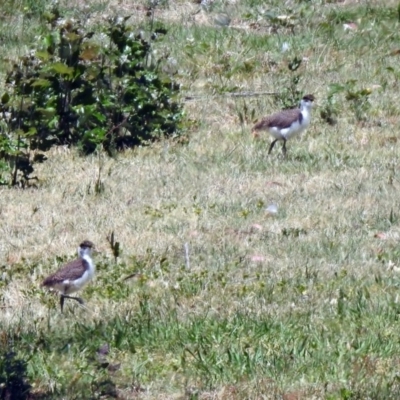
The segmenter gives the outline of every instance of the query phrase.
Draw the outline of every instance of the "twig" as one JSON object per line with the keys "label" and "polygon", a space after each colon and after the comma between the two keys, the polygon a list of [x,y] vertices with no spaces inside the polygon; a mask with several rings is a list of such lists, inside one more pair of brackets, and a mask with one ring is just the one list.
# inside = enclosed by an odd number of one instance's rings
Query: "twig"
{"label": "twig", "polygon": [[124,125],[127,120],[128,119],[130,115],[129,115],[123,119],[120,123],[112,127],[106,134],[106,136],[111,134],[114,131],[118,129],[123,125]]}
{"label": "twig", "polygon": [[248,97],[265,96],[263,95],[270,96],[275,96],[279,94],[275,92],[236,92],[234,93],[228,93],[224,94],[207,96],[193,95],[189,95],[184,97],[185,102],[186,101],[207,100],[211,98],[220,97]]}

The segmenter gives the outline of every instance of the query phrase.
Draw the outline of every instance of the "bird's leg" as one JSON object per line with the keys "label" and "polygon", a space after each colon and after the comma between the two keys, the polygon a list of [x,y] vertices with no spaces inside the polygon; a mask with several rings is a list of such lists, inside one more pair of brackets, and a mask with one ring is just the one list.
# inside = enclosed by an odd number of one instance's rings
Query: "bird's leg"
{"label": "bird's leg", "polygon": [[286,156],[286,151],[287,153],[286,144],[286,139],[283,139],[282,151],[284,156],[285,158]]}
{"label": "bird's leg", "polygon": [[77,297],[70,296],[66,295],[63,295],[65,299],[66,298],[72,299],[77,301],[81,304],[84,304],[84,302],[81,298]]}
{"label": "bird's leg", "polygon": [[63,306],[65,297],[66,298],[72,299],[77,301],[81,304],[84,304],[84,302],[81,298],[77,297],[70,296],[62,294],[60,298],[61,312],[63,312]]}
{"label": "bird's leg", "polygon": [[61,313],[63,313],[64,300],[64,296],[62,295],[60,295],[60,301]]}
{"label": "bird's leg", "polygon": [[268,155],[271,154],[273,148],[275,144],[278,140],[279,139],[275,139],[271,144],[269,148]]}

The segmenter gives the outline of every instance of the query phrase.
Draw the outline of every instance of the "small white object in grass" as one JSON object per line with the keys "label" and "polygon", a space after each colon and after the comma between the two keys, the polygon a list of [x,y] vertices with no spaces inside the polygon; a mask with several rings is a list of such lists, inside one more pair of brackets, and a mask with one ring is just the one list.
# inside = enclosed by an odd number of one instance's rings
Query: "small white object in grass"
{"label": "small white object in grass", "polygon": [[268,214],[273,214],[273,215],[277,214],[278,210],[278,206],[275,204],[271,204],[266,208],[266,212],[270,213]]}
{"label": "small white object in grass", "polygon": [[387,270],[392,271],[397,273],[400,272],[400,268],[391,260],[389,260],[387,268]]}
{"label": "small white object in grass", "polygon": [[162,68],[163,72],[164,72],[171,75],[176,74],[178,71],[178,65],[177,60],[171,57],[168,57],[165,64],[164,64]]}
{"label": "small white object in grass", "polygon": [[290,49],[290,44],[289,46],[288,42],[285,42],[282,44],[281,51],[283,53],[287,51]]}
{"label": "small white object in grass", "polygon": [[356,23],[352,22],[348,22],[348,23],[343,24],[343,27],[344,31],[356,31],[358,29],[358,25]]}
{"label": "small white object in grass", "polygon": [[189,248],[189,244],[186,242],[184,245],[185,262],[186,268],[187,269],[189,270],[190,269],[190,265]]}
{"label": "small white object in grass", "polygon": [[331,305],[337,305],[338,301],[337,298],[332,298],[329,303]]}

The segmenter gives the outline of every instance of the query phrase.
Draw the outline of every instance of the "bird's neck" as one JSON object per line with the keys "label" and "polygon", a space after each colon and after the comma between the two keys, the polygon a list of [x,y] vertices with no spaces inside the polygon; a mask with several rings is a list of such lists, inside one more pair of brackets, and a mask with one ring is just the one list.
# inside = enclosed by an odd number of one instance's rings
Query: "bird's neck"
{"label": "bird's neck", "polygon": [[300,106],[300,111],[302,114],[304,119],[308,119],[310,116],[311,112],[311,108],[310,106],[305,104],[302,102]]}
{"label": "bird's neck", "polygon": [[307,110],[309,113],[311,109],[311,105],[310,104],[305,102],[302,100],[300,103],[300,109],[301,111],[306,110]]}
{"label": "bird's neck", "polygon": [[81,259],[85,260],[88,264],[89,268],[92,273],[94,273],[95,269],[95,266],[92,258],[91,255],[84,253],[86,254],[81,254]]}
{"label": "bird's neck", "polygon": [[301,119],[301,124],[305,127],[307,127],[309,125],[311,117],[311,106],[307,104],[306,104],[302,101],[300,105],[300,110],[302,118]]}

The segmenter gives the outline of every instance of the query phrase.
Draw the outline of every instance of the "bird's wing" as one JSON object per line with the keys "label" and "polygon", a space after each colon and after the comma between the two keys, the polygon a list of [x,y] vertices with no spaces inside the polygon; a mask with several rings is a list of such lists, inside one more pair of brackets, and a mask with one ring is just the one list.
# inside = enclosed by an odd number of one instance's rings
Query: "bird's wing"
{"label": "bird's wing", "polygon": [[89,267],[89,265],[87,261],[83,259],[77,259],[63,266],[57,271],[53,274],[48,277],[43,281],[42,286],[51,286],[57,283],[62,282],[66,280],[75,280],[80,278]]}
{"label": "bird's wing", "polygon": [[283,129],[287,128],[291,125],[294,120],[298,120],[301,114],[300,109],[291,109],[287,110],[283,110],[283,111],[264,118],[260,121],[254,125],[253,130],[267,130],[273,127],[275,127],[279,129]]}

